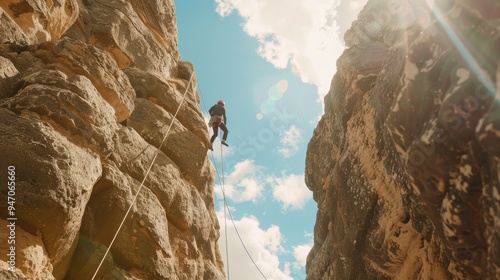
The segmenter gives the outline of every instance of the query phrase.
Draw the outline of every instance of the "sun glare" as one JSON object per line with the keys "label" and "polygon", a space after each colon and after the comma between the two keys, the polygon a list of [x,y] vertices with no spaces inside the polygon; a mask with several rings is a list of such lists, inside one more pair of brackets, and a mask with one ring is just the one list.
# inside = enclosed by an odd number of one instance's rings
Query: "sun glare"
{"label": "sun glare", "polygon": [[358,1],[351,1],[350,0],[349,5],[352,10],[356,10],[360,8],[361,5],[360,4]]}

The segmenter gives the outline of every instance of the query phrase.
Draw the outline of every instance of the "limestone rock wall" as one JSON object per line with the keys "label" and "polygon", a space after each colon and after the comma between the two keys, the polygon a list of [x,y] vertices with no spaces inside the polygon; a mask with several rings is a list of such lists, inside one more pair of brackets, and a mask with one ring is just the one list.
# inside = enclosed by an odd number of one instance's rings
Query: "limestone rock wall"
{"label": "limestone rock wall", "polygon": [[[7,166],[15,166],[16,271],[9,271],[7,218],[11,217],[7,210],[7,187],[0,188],[0,279],[90,279],[121,222],[155,155],[156,160],[136,201],[96,279],[224,279],[223,266],[218,249],[219,227],[214,211],[213,190],[214,170],[207,158],[208,131],[200,109],[196,87],[197,81],[192,64],[182,61],[177,48],[177,33],[173,1],[155,0],[76,0],[30,1],[17,0],[0,2],[0,171],[0,185],[7,186]],[[165,143],[159,147],[186,90],[187,95]]]}
{"label": "limestone rock wall", "polygon": [[498,84],[499,70],[500,6],[494,1],[436,0],[435,4],[441,12],[430,13],[425,1],[410,1],[370,0],[345,35],[347,48],[337,62],[337,72],[333,78],[330,91],[325,98],[325,111],[309,144],[306,163],[306,182],[318,204],[313,248],[307,259],[307,279],[500,279],[500,209],[499,158],[500,117]]}

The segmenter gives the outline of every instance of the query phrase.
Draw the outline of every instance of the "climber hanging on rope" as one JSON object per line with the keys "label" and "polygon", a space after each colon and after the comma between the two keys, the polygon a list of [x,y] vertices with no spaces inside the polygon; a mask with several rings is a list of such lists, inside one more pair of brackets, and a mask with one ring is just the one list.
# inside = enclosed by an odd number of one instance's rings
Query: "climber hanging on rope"
{"label": "climber hanging on rope", "polygon": [[226,142],[227,137],[228,133],[228,130],[225,124],[227,124],[227,120],[224,106],[225,104],[223,100],[219,100],[216,104],[209,109],[210,117],[209,125],[213,126],[213,135],[210,140],[210,148],[213,152],[213,147],[212,145],[218,135],[218,128],[220,127],[224,133],[223,138],[221,142],[223,145],[228,146]]}

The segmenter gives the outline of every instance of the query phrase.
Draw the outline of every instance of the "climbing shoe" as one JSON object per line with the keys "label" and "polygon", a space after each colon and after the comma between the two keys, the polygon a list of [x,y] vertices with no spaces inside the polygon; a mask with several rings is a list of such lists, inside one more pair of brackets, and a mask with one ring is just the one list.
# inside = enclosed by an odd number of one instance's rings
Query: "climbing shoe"
{"label": "climbing shoe", "polygon": [[229,146],[224,139],[223,141],[222,139],[221,144],[227,146],[228,147]]}

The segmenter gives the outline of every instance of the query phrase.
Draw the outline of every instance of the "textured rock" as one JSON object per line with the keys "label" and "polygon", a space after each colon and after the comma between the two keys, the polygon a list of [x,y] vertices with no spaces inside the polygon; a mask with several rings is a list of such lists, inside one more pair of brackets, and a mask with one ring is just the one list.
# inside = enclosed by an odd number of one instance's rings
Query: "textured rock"
{"label": "textured rock", "polygon": [[87,147],[106,156],[113,147],[113,137],[117,128],[116,120],[113,113],[113,108],[101,98],[98,92],[89,80],[83,76],[72,76],[68,78],[65,74],[54,70],[49,70],[34,73],[20,80],[23,85],[16,95],[0,103],[0,106],[8,108],[17,114],[34,116],[58,128],[59,132],[64,134],[77,145]]}
{"label": "textured rock", "polygon": [[177,30],[175,19],[173,0],[153,0],[146,1],[138,0],[128,1],[122,0],[96,0],[92,1],[84,1],[85,5],[81,9],[85,11],[82,16],[72,28],[69,35],[76,38],[80,38],[88,40],[93,44],[103,47],[111,53],[120,67],[133,67],[150,73],[168,77],[176,71],[177,63],[180,59],[177,48]]}
{"label": "textured rock", "polygon": [[83,75],[90,79],[95,87],[106,101],[115,109],[116,115],[118,122],[125,120],[130,114],[133,108],[133,101],[134,93],[130,84],[124,73],[119,70],[109,54],[96,47],[87,45],[77,41],[62,39],[55,44],[51,42],[41,44],[35,52],[35,56],[40,59],[51,69],[56,69],[61,71],[68,75]]}
{"label": "textured rock", "polygon": [[19,76],[19,72],[16,68],[11,61],[3,57],[0,57],[0,76],[1,80],[0,87],[2,90],[0,93],[0,97],[8,97],[8,93],[15,91],[11,88],[20,80]]}
{"label": "textured rock", "polygon": [[[52,265],[45,249],[44,244],[40,236],[34,236],[20,228],[16,228],[16,245],[21,249],[16,251],[16,262],[25,269],[26,275],[30,275],[30,279],[54,279],[51,273],[53,269]],[[2,242],[0,245],[0,252],[7,252],[10,250],[6,247],[11,245],[6,242]],[[0,240],[8,240],[7,231],[0,231]],[[5,229],[10,222],[2,219],[0,225]],[[0,279],[16,279],[11,276],[9,277],[5,276]],[[1,271],[7,268],[1,267]]]}
{"label": "textured rock", "polygon": [[13,41],[28,43],[39,43],[52,40],[56,40],[60,38],[70,26],[74,23],[78,16],[79,8],[76,0],[35,1],[4,0],[0,2],[0,12],[2,15],[0,18],[0,23],[6,27],[0,34],[7,35],[2,39],[10,39]]}
{"label": "textured rock", "polygon": [[[315,228],[314,245],[307,260],[307,279],[496,279],[500,277],[498,243],[500,198],[499,193],[499,115],[497,83],[499,59],[498,48],[500,26],[496,20],[500,14],[500,8],[496,3],[484,1],[436,0],[443,14],[428,16],[424,1],[369,1],[345,36],[348,48],[339,59],[329,94],[325,98],[325,113],[319,123],[309,144],[306,165],[306,182],[319,206]],[[444,21],[452,28],[443,27]],[[460,39],[463,47],[454,38]]]}
{"label": "textured rock", "polygon": [[[2,153],[3,157],[2,168],[7,171],[7,166],[11,165],[16,167],[16,171],[21,177],[16,183],[18,191],[16,197],[16,213],[18,220],[17,224],[27,231],[33,234],[40,232],[48,254],[54,267],[64,263],[70,256],[73,244],[78,234],[85,206],[91,195],[92,187],[97,181],[101,173],[101,166],[97,155],[72,143],[52,127],[43,122],[27,116],[19,116],[3,108],[0,111],[0,139],[3,144]],[[7,209],[6,199],[1,202],[2,208]]]}
{"label": "textured rock", "polygon": [[[197,81],[192,64],[181,61],[178,52],[173,1],[3,1],[0,5],[0,34],[3,40],[0,50],[0,169],[16,166],[16,272],[8,272],[6,244],[0,244],[0,279],[91,279],[138,190],[139,194],[98,274],[98,279],[224,279],[223,265],[218,248],[219,226],[215,213],[213,196],[214,170],[207,157],[208,131],[200,109],[196,87]],[[6,223],[7,189],[0,189],[0,221]],[[160,146],[178,108],[178,114],[164,143]],[[7,178],[0,176],[0,184],[7,185]],[[0,238],[5,240],[4,231],[0,231]]]}

